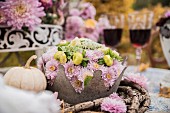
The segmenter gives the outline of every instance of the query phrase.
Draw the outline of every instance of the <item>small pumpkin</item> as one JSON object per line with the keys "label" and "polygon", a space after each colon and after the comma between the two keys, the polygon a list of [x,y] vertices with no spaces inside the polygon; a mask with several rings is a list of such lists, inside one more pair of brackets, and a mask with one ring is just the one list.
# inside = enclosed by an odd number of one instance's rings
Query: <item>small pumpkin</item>
{"label": "small pumpkin", "polygon": [[47,82],[44,74],[39,69],[32,67],[30,67],[30,64],[32,60],[38,58],[36,57],[38,56],[34,55],[30,57],[27,61],[26,65],[23,67],[14,67],[9,70],[4,76],[4,80],[7,85],[14,86],[14,87],[26,90],[34,91],[38,92],[44,90],[46,88]]}

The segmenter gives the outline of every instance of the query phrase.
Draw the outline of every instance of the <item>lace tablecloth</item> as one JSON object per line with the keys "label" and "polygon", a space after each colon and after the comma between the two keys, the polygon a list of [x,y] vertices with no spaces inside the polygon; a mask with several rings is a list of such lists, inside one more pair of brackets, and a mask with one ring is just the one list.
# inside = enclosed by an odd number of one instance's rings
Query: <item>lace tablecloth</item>
{"label": "lace tablecloth", "polygon": [[[158,95],[160,86],[160,82],[161,84],[164,77],[169,75],[170,77],[170,70],[161,69],[155,68],[148,68],[147,70],[141,73],[142,76],[146,76],[147,77],[149,82],[148,83],[148,90],[150,94],[151,98],[151,104],[149,110],[148,109],[147,113],[170,113],[170,98],[166,98],[160,97]],[[129,66],[126,71],[125,73],[132,72],[136,69],[135,68],[134,66]]]}

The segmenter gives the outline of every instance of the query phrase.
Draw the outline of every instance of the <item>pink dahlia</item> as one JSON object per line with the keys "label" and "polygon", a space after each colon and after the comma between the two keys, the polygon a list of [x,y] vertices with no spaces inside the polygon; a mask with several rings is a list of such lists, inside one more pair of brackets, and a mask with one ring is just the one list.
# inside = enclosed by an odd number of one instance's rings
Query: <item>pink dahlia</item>
{"label": "pink dahlia", "polygon": [[66,32],[65,35],[67,41],[71,41],[72,40],[76,37],[80,38],[83,37],[82,31],[79,30],[79,31],[74,32],[76,33]]}
{"label": "pink dahlia", "polygon": [[140,85],[140,86],[145,88],[146,90],[147,88],[147,78],[146,77],[139,74],[129,73],[128,76],[125,76],[125,79],[129,81],[131,81]]}
{"label": "pink dahlia", "polygon": [[126,113],[127,108],[126,107],[125,103],[121,100],[113,99],[108,97],[104,99],[101,105],[101,110],[106,111],[110,113]]}
{"label": "pink dahlia", "polygon": [[67,18],[66,23],[66,32],[67,36],[66,34],[66,39],[73,38],[69,36],[69,34],[74,37],[77,37],[75,36],[80,37],[78,36],[76,35],[81,35],[82,28],[84,24],[84,21],[82,20],[83,19],[78,16],[71,16]]}
{"label": "pink dahlia", "polygon": [[80,7],[84,10],[82,10],[80,16],[84,19],[90,19],[88,18],[93,19],[94,19],[94,18],[96,14],[96,10],[94,6],[90,3],[83,3],[83,5],[82,3]]}
{"label": "pink dahlia", "polygon": [[69,32],[74,33],[80,30],[81,26],[82,27],[84,23],[82,19],[83,18],[81,18],[77,16],[71,16],[67,18],[66,23],[66,31]]}
{"label": "pink dahlia", "polygon": [[80,67],[79,66],[75,66],[73,62],[72,61],[72,60],[64,64],[65,71],[66,75],[70,80],[73,76],[78,74],[80,70]]}
{"label": "pink dahlia", "polygon": [[102,77],[104,81],[105,86],[107,87],[112,86],[115,82],[115,81],[118,77],[118,76],[115,69],[113,68],[104,68],[104,70],[102,69],[101,68],[102,72]]}
{"label": "pink dahlia", "polygon": [[44,9],[45,8],[41,7],[41,3],[37,0],[6,0],[6,1],[2,7],[1,7],[4,11],[7,16],[7,23],[9,26],[13,26],[15,28],[20,29],[24,26],[29,27],[30,30],[34,29],[33,28],[41,23],[41,21],[40,17],[41,17],[45,16],[45,12],[43,11]]}
{"label": "pink dahlia", "polygon": [[80,11],[78,9],[72,8],[74,9],[71,9],[69,13],[70,13],[71,16],[79,16],[80,15]]}
{"label": "pink dahlia", "polygon": [[53,4],[52,0],[40,0],[40,1],[45,9],[47,9],[53,5]]}
{"label": "pink dahlia", "polygon": [[53,59],[49,60],[46,64],[46,68],[45,66],[46,72],[45,71],[47,78],[47,79],[51,79],[51,80],[55,79],[55,78],[57,75],[58,68],[59,62]]}
{"label": "pink dahlia", "polygon": [[88,27],[84,28],[83,33],[83,37],[88,38],[96,42],[97,42],[99,38],[99,34],[97,30],[95,29],[97,28],[92,29],[94,28],[86,28]]}

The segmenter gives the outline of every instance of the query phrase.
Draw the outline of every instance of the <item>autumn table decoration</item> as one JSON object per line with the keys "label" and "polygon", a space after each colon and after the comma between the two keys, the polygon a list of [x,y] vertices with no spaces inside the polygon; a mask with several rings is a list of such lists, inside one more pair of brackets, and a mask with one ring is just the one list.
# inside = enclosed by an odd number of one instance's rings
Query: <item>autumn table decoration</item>
{"label": "autumn table decoration", "polygon": [[59,98],[64,100],[69,103],[74,104],[91,100],[107,96],[116,91],[117,89],[124,72],[126,66],[122,65],[123,58],[119,55],[119,53],[89,39],[83,38],[76,38],[69,42],[65,41],[63,41],[55,47],[51,48],[39,58],[38,62],[38,66],[43,72],[44,70],[48,83],[48,89],[59,92]]}

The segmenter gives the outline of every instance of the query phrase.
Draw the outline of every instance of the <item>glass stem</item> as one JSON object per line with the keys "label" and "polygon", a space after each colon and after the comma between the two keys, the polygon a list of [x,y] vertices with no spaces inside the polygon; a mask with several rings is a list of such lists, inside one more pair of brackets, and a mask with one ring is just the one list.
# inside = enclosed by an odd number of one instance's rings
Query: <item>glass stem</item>
{"label": "glass stem", "polygon": [[141,59],[142,49],[141,47],[137,48],[136,49],[136,57],[137,69],[136,71],[138,72],[139,70],[138,71],[139,68]]}

